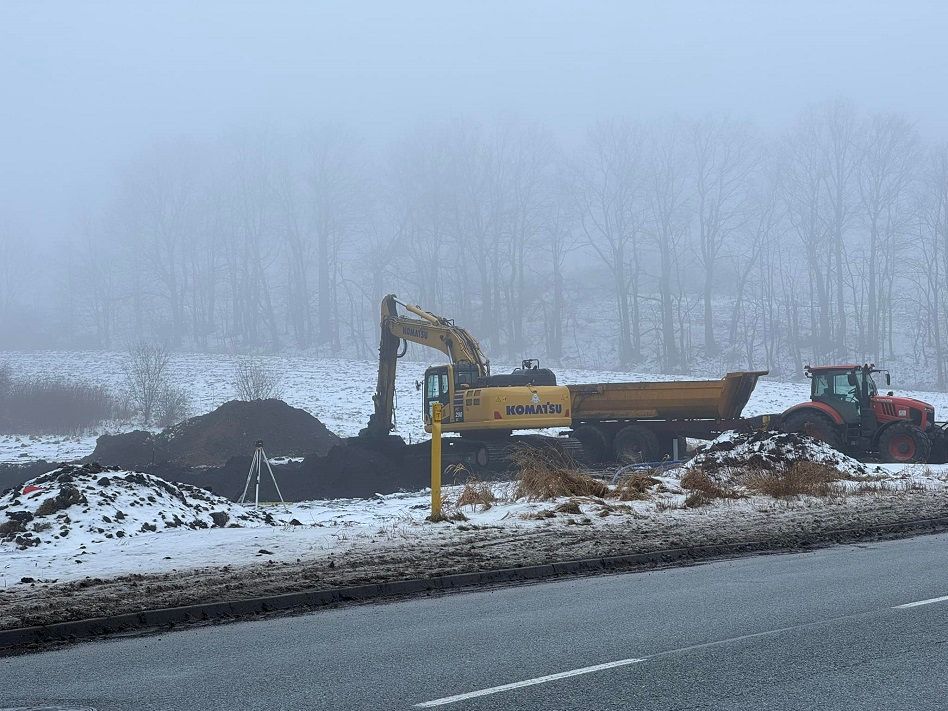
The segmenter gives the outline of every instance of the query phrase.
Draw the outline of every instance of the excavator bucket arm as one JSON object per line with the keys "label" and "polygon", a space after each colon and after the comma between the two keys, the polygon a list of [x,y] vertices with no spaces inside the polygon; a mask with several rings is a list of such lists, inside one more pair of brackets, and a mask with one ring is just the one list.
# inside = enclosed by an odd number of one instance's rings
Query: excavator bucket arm
{"label": "excavator bucket arm", "polygon": [[[382,298],[380,327],[379,366],[376,391],[373,397],[374,411],[363,434],[374,436],[386,436],[394,427],[395,386],[396,370],[400,342],[412,342],[436,349],[446,354],[453,363],[469,363],[475,366],[479,376],[489,376],[489,362],[485,357],[479,344],[468,331],[455,325],[451,320],[433,314],[415,305],[401,304],[393,293]],[[400,304],[416,318],[399,315],[396,307]]]}

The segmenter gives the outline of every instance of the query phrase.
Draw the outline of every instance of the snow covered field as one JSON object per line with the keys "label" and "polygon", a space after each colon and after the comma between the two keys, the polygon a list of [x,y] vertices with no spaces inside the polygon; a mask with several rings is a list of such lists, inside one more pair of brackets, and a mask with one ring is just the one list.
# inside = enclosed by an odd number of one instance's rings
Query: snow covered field
{"label": "snow covered field", "polygon": [[[317,417],[332,431],[342,436],[354,436],[365,424],[371,411],[378,362],[298,356],[268,356],[260,359],[282,375],[282,398],[291,405],[305,409]],[[124,353],[53,351],[27,352],[0,352],[0,363],[8,363],[16,374],[22,377],[40,377],[52,375],[104,384],[117,391],[121,389]],[[171,377],[175,384],[188,389],[192,402],[192,414],[203,414],[234,397],[233,376],[234,360],[224,355],[177,354],[173,360]],[[68,461],[90,454],[96,444],[94,434],[72,437],[0,436],[0,463],[46,459],[50,461]],[[420,416],[421,398],[414,385],[422,379],[427,363],[402,360],[399,364],[397,387],[397,433],[411,441],[425,438]],[[785,382],[761,380],[744,412],[748,416],[779,412],[793,404],[809,398],[809,381]],[[570,383],[692,379],[697,376],[665,376],[632,372],[596,371],[572,368],[555,368],[560,383]],[[943,419],[948,411],[948,393],[901,391],[894,382],[896,392],[933,403],[938,419]],[[492,368],[494,373],[508,372],[514,364],[495,363]],[[721,377],[725,373],[706,373],[707,378]]]}

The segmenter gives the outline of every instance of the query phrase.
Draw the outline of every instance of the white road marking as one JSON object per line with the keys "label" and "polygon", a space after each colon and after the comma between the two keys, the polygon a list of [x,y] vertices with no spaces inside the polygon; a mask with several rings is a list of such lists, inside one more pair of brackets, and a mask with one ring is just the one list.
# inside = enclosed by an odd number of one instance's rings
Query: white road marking
{"label": "white road marking", "polygon": [[562,672],[466,693],[459,694],[416,704],[415,708],[426,708],[445,705],[469,699],[493,694],[557,680],[633,664],[645,661],[645,658],[630,658]]}
{"label": "white road marking", "polygon": [[899,609],[910,608],[925,605],[946,601],[948,601],[948,595],[903,604],[894,606],[893,609]]}

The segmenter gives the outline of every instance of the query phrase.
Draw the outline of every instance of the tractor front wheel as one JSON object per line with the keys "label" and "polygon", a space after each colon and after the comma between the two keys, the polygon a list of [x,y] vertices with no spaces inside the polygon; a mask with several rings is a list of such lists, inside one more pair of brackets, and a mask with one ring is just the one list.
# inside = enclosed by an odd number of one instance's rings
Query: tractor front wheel
{"label": "tractor front wheel", "polygon": [[896,463],[927,463],[930,457],[932,442],[925,433],[918,427],[908,422],[897,422],[884,430],[879,438],[879,449],[881,457],[884,461]]}
{"label": "tractor front wheel", "polygon": [[839,430],[830,418],[821,412],[811,409],[794,412],[787,416],[781,425],[781,431],[788,433],[798,433],[807,435],[824,442],[835,449],[841,449],[842,443]]}

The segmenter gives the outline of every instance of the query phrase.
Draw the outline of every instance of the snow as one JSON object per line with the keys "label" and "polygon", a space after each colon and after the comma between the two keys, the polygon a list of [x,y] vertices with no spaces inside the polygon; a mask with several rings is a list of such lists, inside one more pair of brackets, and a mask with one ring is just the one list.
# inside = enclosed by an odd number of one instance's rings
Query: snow
{"label": "snow", "polygon": [[872,473],[884,475],[886,471],[877,466],[869,466],[836,450],[824,442],[804,435],[793,433],[778,433],[759,431],[744,433],[731,431],[723,433],[716,439],[702,446],[691,460],[682,465],[681,470],[700,469],[707,471],[738,468],[782,470],[795,461],[809,461],[831,466],[840,471],[841,476],[864,477]]}
{"label": "snow", "polygon": [[[290,405],[305,409],[317,417],[332,431],[342,436],[354,436],[365,426],[372,409],[372,397],[377,377],[377,361],[290,356],[261,356],[261,361],[280,375],[283,399]],[[19,377],[39,377],[54,373],[66,378],[100,383],[118,392],[122,385],[122,368],[126,355],[118,352],[74,351],[0,352],[0,363],[7,363]],[[235,360],[227,356],[208,354],[175,354],[170,370],[172,382],[188,389],[194,415],[208,412],[235,396],[233,384]],[[95,446],[95,433],[74,437],[46,437],[0,436],[0,463],[21,462],[42,459],[49,461],[71,461],[90,454]],[[415,388],[429,362],[402,360],[398,363],[396,432],[410,442],[426,438],[421,419],[421,397]],[[783,412],[787,407],[809,398],[809,381],[785,382],[763,379],[758,384],[744,412],[748,416]],[[684,376],[555,367],[559,383],[658,381],[723,377],[723,372]],[[901,394],[934,404],[937,415],[948,409],[948,393],[897,391]],[[491,368],[496,373],[510,371],[515,364],[495,363]]]}
{"label": "snow", "polygon": [[260,511],[251,510],[192,485],[172,483],[152,475],[92,465],[78,466],[68,465],[49,472],[5,493],[0,499],[0,544],[19,551],[34,547],[58,547],[75,553],[115,539],[122,539],[170,529],[204,529],[216,526],[270,524],[274,522],[270,514]]}
{"label": "snow", "polygon": [[[647,500],[625,501],[582,497],[533,502],[514,498],[514,484],[504,482],[489,484],[498,501],[490,507],[454,506],[464,487],[443,487],[444,513],[464,513],[464,520],[434,524],[428,522],[430,490],[360,499],[323,500],[261,507],[272,523],[249,509],[222,500],[198,501],[199,511],[186,510],[204,522],[209,521],[208,509],[229,511],[234,518],[244,515],[239,528],[160,528],[155,532],[141,532],[121,538],[107,538],[96,529],[115,530],[102,525],[102,514],[111,515],[119,501],[101,501],[94,487],[83,489],[93,505],[73,526],[74,533],[43,545],[22,549],[11,542],[0,542],[0,587],[16,586],[24,577],[47,582],[202,569],[224,565],[239,566],[266,561],[292,563],[341,556],[352,550],[385,550],[480,528],[500,528],[511,535],[538,527],[589,526],[591,537],[606,526],[647,526],[649,522],[698,515],[712,529],[715,521],[733,517],[738,510],[771,510],[775,499],[759,496],[717,502],[699,509],[682,509],[685,496],[678,477],[682,471],[656,476],[659,483],[651,488]],[[918,488],[941,490],[948,488],[948,467],[886,465],[868,482],[842,482],[851,490],[893,492]],[[180,500],[162,500],[133,513],[137,520],[159,521],[164,507],[181,505]],[[143,492],[155,495],[153,483],[129,497],[141,500]],[[562,505],[577,505],[581,513],[555,512]],[[121,511],[133,509],[123,497]],[[105,474],[120,478],[128,473]],[[301,525],[288,525],[293,518]]]}

